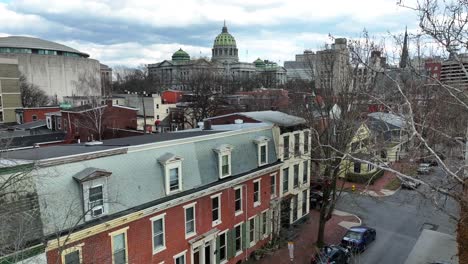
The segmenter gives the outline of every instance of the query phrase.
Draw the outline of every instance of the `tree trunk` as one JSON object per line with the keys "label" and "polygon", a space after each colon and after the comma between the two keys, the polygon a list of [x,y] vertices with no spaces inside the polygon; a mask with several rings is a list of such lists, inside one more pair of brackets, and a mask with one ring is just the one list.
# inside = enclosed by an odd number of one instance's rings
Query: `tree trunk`
{"label": "tree trunk", "polygon": [[468,264],[468,218],[467,220],[468,214],[468,206],[462,202],[460,204],[460,218],[458,222],[457,233],[458,250],[459,258],[459,263],[462,264]]}
{"label": "tree trunk", "polygon": [[320,247],[324,246],[324,236],[326,220],[326,207],[327,206],[323,205],[320,211],[319,222],[318,233],[317,240],[316,242],[318,247]]}

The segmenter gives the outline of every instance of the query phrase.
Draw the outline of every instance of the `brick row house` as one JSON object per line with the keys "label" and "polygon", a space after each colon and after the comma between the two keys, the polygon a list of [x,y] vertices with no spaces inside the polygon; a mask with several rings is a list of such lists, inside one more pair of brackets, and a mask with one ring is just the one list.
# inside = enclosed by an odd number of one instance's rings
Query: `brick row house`
{"label": "brick row house", "polygon": [[[288,180],[288,192],[283,192],[283,172],[286,168],[279,146],[288,132],[296,139],[292,126],[282,132],[272,121],[240,124],[213,126],[204,129],[104,140],[102,145],[73,144],[8,152],[4,159],[34,163],[36,169],[30,172],[37,199],[42,225],[43,240],[46,246],[43,254],[48,264],[93,263],[173,263],[178,264],[193,263],[239,263],[250,258],[253,252],[263,246],[279,231],[281,198],[287,194],[298,198],[290,208],[296,208],[297,216],[291,211],[291,224],[307,213],[309,208],[308,202],[303,206],[302,199],[308,195],[308,190],[300,188],[310,179],[309,171],[301,175],[297,187],[295,175]],[[294,157],[292,153],[287,167],[294,174]],[[304,133],[301,129],[299,138],[303,138]]]}

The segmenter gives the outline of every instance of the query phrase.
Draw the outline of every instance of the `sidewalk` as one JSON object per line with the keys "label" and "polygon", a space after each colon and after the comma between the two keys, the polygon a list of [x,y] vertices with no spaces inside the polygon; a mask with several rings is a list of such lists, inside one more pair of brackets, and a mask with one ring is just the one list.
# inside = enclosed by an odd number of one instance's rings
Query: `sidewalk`
{"label": "sidewalk", "polygon": [[[390,183],[396,176],[395,174],[387,171],[385,171],[383,176],[377,180],[372,185],[355,183],[351,182],[344,182],[344,187],[342,188],[350,190],[354,184],[356,191],[367,194],[371,196],[379,197],[392,195],[397,191],[385,189],[388,183]],[[338,180],[337,184],[338,188],[340,187],[343,182],[342,180]],[[399,165],[394,164],[395,167]]]}
{"label": "sidewalk", "polygon": [[[316,242],[317,236],[319,212],[313,209],[309,214],[309,220],[300,226],[301,231],[298,232],[298,236],[294,241],[294,255],[295,257],[293,263],[301,264],[305,263],[309,264],[314,253],[314,243]],[[360,225],[360,220],[356,217],[346,213],[337,211],[331,219],[327,223],[325,229],[325,242],[328,244],[336,244],[340,243],[342,237],[345,233],[347,229],[342,226]],[[262,264],[290,264],[292,263],[289,258],[289,252],[286,244],[281,248],[272,254],[263,258],[256,262]]]}

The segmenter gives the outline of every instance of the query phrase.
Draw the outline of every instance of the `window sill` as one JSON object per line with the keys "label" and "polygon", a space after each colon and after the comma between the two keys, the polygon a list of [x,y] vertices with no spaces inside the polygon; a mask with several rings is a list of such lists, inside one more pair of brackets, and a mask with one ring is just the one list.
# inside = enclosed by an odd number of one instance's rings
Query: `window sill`
{"label": "window sill", "polygon": [[273,199],[277,197],[275,196],[277,195],[273,194],[271,196],[270,194],[270,199]]}
{"label": "window sill", "polygon": [[239,215],[243,214],[243,211],[237,211],[236,213],[235,211],[235,216],[239,216]]}
{"label": "window sill", "polygon": [[249,248],[253,247],[254,245],[255,247],[256,241],[253,241],[249,243]]}
{"label": "window sill", "polygon": [[185,239],[188,239],[196,235],[196,232],[192,232],[190,233],[189,233],[185,235]]}
{"label": "window sill", "polygon": [[228,175],[220,175],[219,178],[222,179],[226,178],[231,176],[231,174],[226,174]]}
{"label": "window sill", "polygon": [[212,222],[212,227],[214,227],[222,223],[222,221],[221,220],[217,220],[217,221]]}
{"label": "window sill", "polygon": [[243,253],[242,249],[241,251],[237,251],[235,255],[235,257],[236,257],[242,254]]}
{"label": "window sill", "polygon": [[254,202],[254,207],[257,207],[261,205],[261,203],[259,202]]}
{"label": "window sill", "polygon": [[225,264],[229,262],[226,260],[222,260],[221,259],[220,264]]}
{"label": "window sill", "polygon": [[156,249],[153,249],[153,255],[154,255],[161,252],[162,250],[163,252],[166,248],[166,246],[162,246],[164,247],[160,247]]}

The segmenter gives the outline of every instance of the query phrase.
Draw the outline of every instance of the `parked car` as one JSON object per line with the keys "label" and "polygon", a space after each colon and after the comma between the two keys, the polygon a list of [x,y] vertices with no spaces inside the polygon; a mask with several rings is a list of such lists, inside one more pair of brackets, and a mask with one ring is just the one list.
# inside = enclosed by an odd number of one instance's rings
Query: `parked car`
{"label": "parked car", "polygon": [[429,174],[431,170],[430,166],[432,166],[428,163],[421,163],[418,168],[417,171],[418,174]]}
{"label": "parked car", "polygon": [[369,227],[361,226],[357,226],[355,227],[351,227],[347,232],[342,239],[341,244],[342,246],[351,248],[351,250],[356,251],[362,252],[366,249],[368,245],[376,239],[376,233],[375,229]]}
{"label": "parked car", "polygon": [[310,205],[311,209],[319,209],[322,207],[323,201],[323,193],[320,191],[311,191],[310,194]]}
{"label": "parked car", "polygon": [[[413,190],[418,188],[419,187],[421,183],[411,178],[406,178],[404,179],[403,179],[401,184],[402,188]],[[414,178],[418,178],[417,176]]]}
{"label": "parked car", "polygon": [[313,264],[346,264],[350,263],[351,258],[351,254],[348,248],[336,245],[330,245],[322,248],[319,253],[313,256],[311,262]]}

